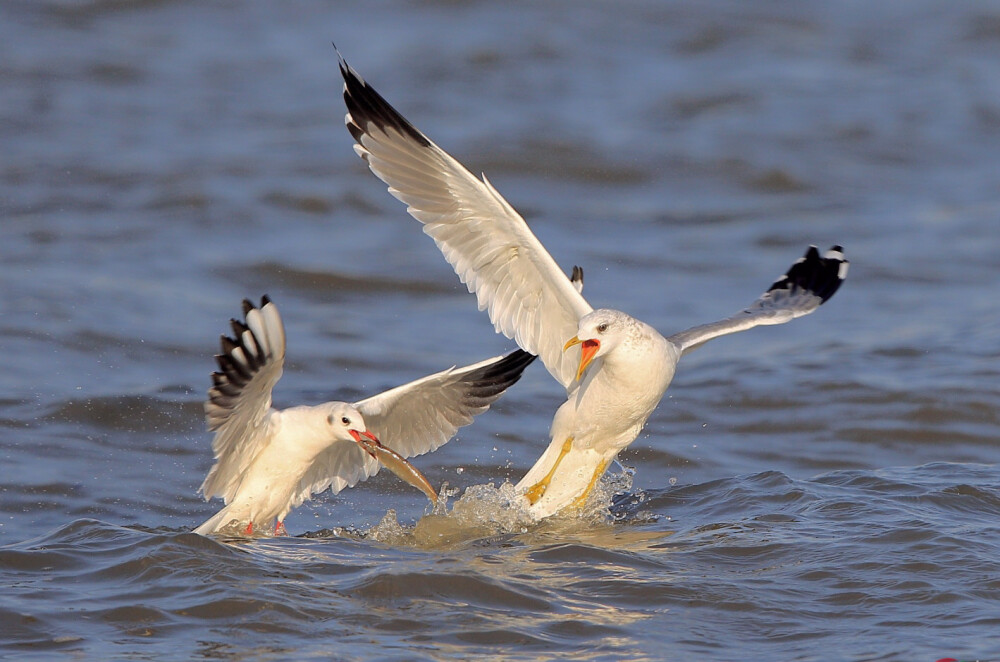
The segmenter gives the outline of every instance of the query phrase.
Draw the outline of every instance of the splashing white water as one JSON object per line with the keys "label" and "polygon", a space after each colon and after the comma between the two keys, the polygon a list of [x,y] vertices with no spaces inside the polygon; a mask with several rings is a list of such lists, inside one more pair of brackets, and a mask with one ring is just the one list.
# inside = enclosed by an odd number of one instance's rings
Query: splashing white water
{"label": "splashing white water", "polygon": [[578,524],[588,526],[598,523],[609,523],[614,520],[608,508],[613,496],[629,490],[632,484],[632,472],[624,471],[619,473],[607,473],[599,482],[582,508],[566,511],[544,521],[545,525],[531,516],[527,499],[516,492],[513,485],[506,481],[496,487],[493,483],[471,486],[449,507],[449,501],[459,493],[458,489],[443,484],[434,510],[420,519],[412,528],[400,524],[394,510],[389,510],[379,523],[364,533],[365,537],[390,545],[411,545],[428,548],[446,547],[475,541],[494,536],[525,534],[540,527],[545,528],[556,524],[560,529]]}

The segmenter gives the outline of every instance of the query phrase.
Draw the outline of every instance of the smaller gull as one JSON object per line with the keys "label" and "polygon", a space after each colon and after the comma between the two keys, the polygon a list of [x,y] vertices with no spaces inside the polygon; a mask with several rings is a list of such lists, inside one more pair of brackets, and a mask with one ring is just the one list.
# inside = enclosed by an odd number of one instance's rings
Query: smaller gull
{"label": "smaller gull", "polygon": [[328,487],[334,494],[374,475],[382,464],[435,501],[437,495],[424,476],[404,458],[431,452],[451,439],[459,428],[469,424],[516,382],[535,356],[520,350],[461,368],[453,367],[354,403],[332,401],[314,406],[301,405],[280,410],[271,407],[271,393],[282,374],[286,345],[284,326],[274,303],[265,295],[259,308],[243,300],[244,321],[232,320],[233,337],[221,336],[222,353],[215,356],[220,370],[212,374],[213,384],[204,407],[209,428],[216,433],[212,445],[216,462],[199,488],[207,500],[217,496],[224,498],[225,507],[193,531],[205,535],[222,531],[249,535],[266,531],[275,520],[274,534],[284,533],[283,520],[290,510]]}

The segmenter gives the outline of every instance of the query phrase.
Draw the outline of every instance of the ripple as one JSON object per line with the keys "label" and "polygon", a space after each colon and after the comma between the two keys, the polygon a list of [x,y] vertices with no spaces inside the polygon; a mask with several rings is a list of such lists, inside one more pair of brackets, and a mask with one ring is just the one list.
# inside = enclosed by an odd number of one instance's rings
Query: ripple
{"label": "ripple", "polygon": [[375,294],[385,294],[415,296],[434,296],[455,293],[451,285],[440,285],[429,281],[424,282],[410,278],[397,279],[374,276],[356,277],[329,271],[311,270],[275,262],[264,262],[251,265],[221,270],[220,274],[227,278],[251,284],[262,291],[269,288],[280,287],[305,295],[322,296],[324,302],[362,298]]}
{"label": "ripple", "polygon": [[540,370],[425,464],[429,473],[462,481],[444,509],[417,518],[424,506],[381,481],[305,503],[296,519],[318,530],[299,538],[223,542],[187,533],[211,509],[195,493],[211,461],[200,410],[209,344],[241,295],[281,290],[297,328],[288,402],[363,395],[502,343],[430,241],[356,158],[341,122],[328,6],[97,0],[5,4],[2,133],[0,250],[5,264],[0,345],[7,360],[0,381],[0,580],[0,657],[9,659],[593,659],[842,659],[869,660],[998,659],[1000,618],[1000,390],[997,386],[996,144],[1000,119],[995,90],[997,12],[977,2],[855,3],[831,11],[820,3],[534,3],[514,16],[498,3],[379,3],[338,3],[346,55],[430,135],[491,176],[561,263],[588,269],[588,300],[622,305],[667,331],[738,311],[765,281],[743,286],[740,274],[783,268],[805,243],[844,243],[855,265],[842,294],[809,318],[720,340],[690,356],[644,436],[622,458],[636,466],[635,486],[611,476],[583,517],[531,522],[510,497],[510,485],[538,456],[562,389]]}
{"label": "ripple", "polygon": [[[201,432],[203,412],[201,402],[180,402],[143,395],[120,395],[67,400],[55,406],[47,415],[47,419],[54,422],[81,424],[104,430],[119,430],[131,432],[186,433]],[[191,449],[183,448],[174,451],[188,453]]]}
{"label": "ripple", "polygon": [[374,576],[356,585],[351,591],[355,596],[381,603],[408,603],[425,600],[451,602],[456,600],[462,603],[497,609],[521,609],[535,611],[546,611],[552,606],[545,600],[483,576],[448,573],[399,573]]}

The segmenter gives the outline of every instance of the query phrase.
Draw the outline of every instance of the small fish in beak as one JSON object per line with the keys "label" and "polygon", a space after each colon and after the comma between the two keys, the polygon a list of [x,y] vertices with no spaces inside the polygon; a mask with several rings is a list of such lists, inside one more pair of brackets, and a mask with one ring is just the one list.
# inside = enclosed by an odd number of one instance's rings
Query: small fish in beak
{"label": "small fish in beak", "polygon": [[360,447],[405,482],[420,490],[436,505],[437,501],[437,494],[425,476],[415,467],[399,454],[384,445],[369,431],[360,432],[356,430],[350,430],[350,434],[354,437]]}

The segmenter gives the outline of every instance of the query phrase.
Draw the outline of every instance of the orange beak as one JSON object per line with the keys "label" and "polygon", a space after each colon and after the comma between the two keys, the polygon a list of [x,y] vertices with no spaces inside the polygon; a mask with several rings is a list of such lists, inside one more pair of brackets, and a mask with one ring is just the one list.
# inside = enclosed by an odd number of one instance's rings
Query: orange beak
{"label": "orange beak", "polygon": [[563,352],[578,344],[581,344],[581,357],[576,377],[577,382],[580,380],[586,368],[589,366],[600,347],[600,341],[594,339],[581,341],[576,335],[564,345]]}
{"label": "orange beak", "polygon": [[361,447],[364,450],[374,457],[376,456],[372,448],[372,443],[365,441],[363,442],[361,438],[364,436],[373,443],[375,447],[380,447],[381,444],[375,435],[367,430],[362,432],[352,429],[348,431],[349,433]]}

